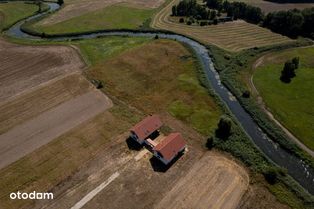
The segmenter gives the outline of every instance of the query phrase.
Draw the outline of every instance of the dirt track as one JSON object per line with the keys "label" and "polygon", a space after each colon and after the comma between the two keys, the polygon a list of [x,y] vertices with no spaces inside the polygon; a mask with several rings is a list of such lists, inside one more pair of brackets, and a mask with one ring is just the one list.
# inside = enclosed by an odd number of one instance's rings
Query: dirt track
{"label": "dirt track", "polygon": [[0,165],[0,169],[24,156],[61,135],[67,131],[112,106],[111,102],[105,95],[98,91],[94,90],[70,100],[50,110],[45,112],[34,118],[25,122],[20,125],[16,126],[0,136],[0,159],[1,157]]}
{"label": "dirt track", "polygon": [[157,8],[161,5],[163,4],[164,0],[148,0],[150,1],[142,0],[106,0],[108,1],[100,0],[66,0],[65,3],[65,7],[63,8],[55,14],[47,18],[38,24],[45,25],[50,25],[65,21],[72,18],[91,12],[102,9],[109,6],[116,4],[123,3],[140,8],[152,9]]}
{"label": "dirt track", "polygon": [[1,59],[0,72],[0,103],[15,95],[28,90],[52,79],[64,76],[70,73],[82,71],[81,70],[86,66],[78,55],[77,51],[72,48],[63,46],[27,46],[12,44],[0,39],[0,55]]}

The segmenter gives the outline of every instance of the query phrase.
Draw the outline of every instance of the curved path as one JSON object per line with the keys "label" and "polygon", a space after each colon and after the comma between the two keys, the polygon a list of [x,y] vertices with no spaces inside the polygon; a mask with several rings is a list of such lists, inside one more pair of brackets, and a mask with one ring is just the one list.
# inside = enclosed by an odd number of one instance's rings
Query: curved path
{"label": "curved path", "polygon": [[[275,122],[289,137],[289,138],[297,144],[302,149],[313,157],[314,157],[314,151],[306,146],[281,123],[276,119],[272,113],[267,107],[254,84],[253,80],[254,72],[263,62],[265,58],[268,55],[263,55],[262,57],[258,58],[255,62],[252,67],[253,68],[253,72],[251,77],[249,83],[253,92],[257,95],[257,102],[260,106],[263,111],[269,116],[269,118]],[[312,47],[314,46],[309,46]],[[306,47],[301,47],[304,48]]]}
{"label": "curved path", "polygon": [[[234,115],[245,131],[255,144],[270,160],[278,165],[287,169],[289,174],[304,188],[312,194],[314,194],[314,168],[309,167],[307,164],[281,147],[273,141],[264,133],[240,104],[237,100],[235,100],[232,94],[227,88],[222,85],[218,72],[215,70],[213,62],[209,56],[209,52],[205,46],[189,38],[179,35],[160,33],[153,33],[149,32],[145,33],[141,32],[110,32],[104,31],[102,32],[91,32],[87,34],[79,34],[70,36],[60,36],[53,38],[49,38],[49,40],[58,41],[73,39],[90,39],[105,36],[122,36],[145,37],[153,38],[157,35],[161,38],[176,40],[190,46],[196,54],[204,70],[206,77],[212,88],[215,92]],[[8,30],[7,35],[17,38],[37,39],[37,40],[42,38],[25,33],[19,28],[26,21],[22,20]],[[56,10],[60,7],[55,3],[48,3],[50,6],[50,12]],[[42,14],[26,19],[28,20],[36,18]]]}

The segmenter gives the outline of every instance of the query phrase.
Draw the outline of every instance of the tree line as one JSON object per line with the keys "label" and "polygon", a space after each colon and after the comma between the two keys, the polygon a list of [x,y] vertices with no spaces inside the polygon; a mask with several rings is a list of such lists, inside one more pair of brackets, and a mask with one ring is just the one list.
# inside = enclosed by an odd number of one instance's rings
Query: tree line
{"label": "tree line", "polygon": [[254,24],[259,24],[264,27],[268,28],[273,31],[278,33],[292,37],[296,37],[300,35],[314,38],[314,8],[309,8],[302,10],[295,9],[286,11],[281,11],[273,12],[269,13],[265,16],[261,9],[257,7],[249,5],[243,2],[232,2],[220,0],[204,0],[205,6],[200,5],[194,0],[182,0],[179,4],[172,7],[172,16],[181,16],[192,17],[198,20],[213,20],[222,13],[226,13],[228,17],[232,20],[242,19]]}
{"label": "tree line", "polygon": [[269,13],[265,17],[262,25],[265,27],[270,29],[275,32],[292,37],[296,37],[300,35],[306,36],[309,37],[314,38],[314,6],[313,8],[309,8],[302,10],[295,9],[286,11],[281,11]]}

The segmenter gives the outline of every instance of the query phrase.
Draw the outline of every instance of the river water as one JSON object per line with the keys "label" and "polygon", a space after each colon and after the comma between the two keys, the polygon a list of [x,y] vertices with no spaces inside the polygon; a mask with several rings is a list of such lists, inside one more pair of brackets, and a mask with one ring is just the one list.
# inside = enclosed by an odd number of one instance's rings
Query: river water
{"label": "river water", "polygon": [[[72,39],[92,39],[101,36],[121,36],[144,37],[149,37],[153,38],[157,35],[161,38],[176,40],[189,45],[195,52],[200,60],[207,78],[215,92],[221,99],[234,115],[245,131],[259,149],[272,161],[278,165],[287,169],[289,175],[293,177],[299,184],[309,192],[314,195],[314,169],[305,164],[304,162],[280,147],[280,146],[270,139],[258,126],[235,98],[229,90],[221,83],[219,75],[215,69],[206,47],[195,41],[180,35],[157,33],[129,32],[96,32],[94,33],[86,34],[53,38],[49,38],[49,40],[60,41]],[[44,14],[38,14],[36,15],[21,21],[12,26],[6,33],[10,36],[18,38],[31,39],[41,39],[41,38],[24,33],[20,28],[25,22],[42,16]],[[48,12],[59,9],[59,5],[55,3],[48,3],[50,9]]]}

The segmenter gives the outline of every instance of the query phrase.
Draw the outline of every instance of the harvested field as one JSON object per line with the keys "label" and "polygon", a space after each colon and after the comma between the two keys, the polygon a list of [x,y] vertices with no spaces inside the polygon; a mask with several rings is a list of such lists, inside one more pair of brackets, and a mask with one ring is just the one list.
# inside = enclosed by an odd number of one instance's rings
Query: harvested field
{"label": "harvested field", "polygon": [[7,131],[11,128],[30,119],[39,115],[79,95],[86,93],[92,89],[93,87],[85,78],[78,74],[74,74],[53,82],[38,89],[21,95],[7,102],[0,104],[0,108],[1,112],[0,117],[0,135]]}
{"label": "harvested field", "polygon": [[314,3],[278,3],[265,0],[233,0],[235,1],[244,2],[251,5],[259,7],[266,13],[271,12],[283,10],[287,10],[296,8],[299,9],[303,9],[307,8],[314,7]]}
{"label": "harvested field", "polygon": [[95,11],[120,3],[124,3],[133,7],[140,8],[152,9],[157,8],[163,4],[164,0],[152,0],[148,1],[142,0],[111,0],[107,1],[101,0],[65,0],[65,6],[59,11],[41,22],[41,25],[52,25],[79,16]]}
{"label": "harvested field", "polygon": [[204,26],[191,26],[181,23],[173,22],[170,18],[171,10],[172,6],[178,3],[178,0],[174,0],[168,5],[155,15],[154,19],[150,25],[154,28],[167,30],[186,35],[199,41],[205,44],[212,44],[222,48],[226,50],[233,51],[242,51],[240,50],[256,47],[279,44],[291,41],[289,38],[272,32],[269,30],[247,22],[240,20],[216,25]]}
{"label": "harvested field", "polygon": [[159,209],[176,208],[186,209],[191,208],[211,208],[228,209],[237,208],[238,204],[240,201],[248,186],[248,177],[245,171],[240,167],[231,161],[225,160],[227,159],[210,155],[206,155],[198,161],[191,169],[166,195],[155,207]]}
{"label": "harvested field", "polygon": [[95,90],[84,94],[63,103],[21,124],[16,126],[0,136],[0,157],[1,155],[0,169],[8,165],[54,139],[86,120],[87,120],[104,111],[112,105],[111,101],[103,94]]}
{"label": "harvested field", "polygon": [[0,72],[0,103],[15,95],[19,94],[30,89],[53,79],[61,77],[71,73],[81,71],[85,66],[85,65],[78,54],[73,48],[62,46],[27,46],[12,44],[0,39],[0,55],[1,59]]}

